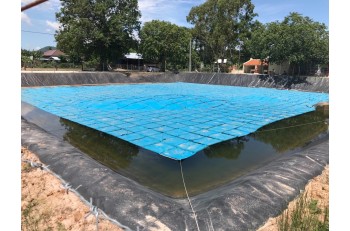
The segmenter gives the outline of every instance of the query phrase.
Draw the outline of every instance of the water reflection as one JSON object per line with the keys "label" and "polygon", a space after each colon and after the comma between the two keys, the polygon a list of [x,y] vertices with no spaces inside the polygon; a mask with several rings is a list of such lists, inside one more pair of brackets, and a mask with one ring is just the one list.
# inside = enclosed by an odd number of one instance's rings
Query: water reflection
{"label": "water reflection", "polygon": [[245,142],[249,141],[249,137],[245,136],[247,137],[243,137],[226,141],[212,145],[205,149],[204,150],[204,154],[209,158],[225,158],[233,160],[238,158],[241,152],[244,148]]}
{"label": "water reflection", "polygon": [[[328,134],[328,126],[325,122],[328,117],[322,113],[316,111],[302,115],[272,123],[247,136],[222,142],[206,148],[195,155],[183,161],[183,169],[189,194],[195,195],[206,191],[229,182],[273,160],[282,154],[303,146],[312,140],[317,139],[321,134]],[[144,186],[168,196],[178,198],[186,196],[183,186],[178,162],[154,153],[104,133],[61,118],[60,123],[65,129],[64,139],[91,157],[115,171],[136,181]]]}
{"label": "water reflection", "polygon": [[263,127],[257,131],[252,135],[255,139],[271,144],[277,152],[282,153],[297,147],[303,146],[312,140],[320,134],[328,131],[328,115],[322,112],[318,111],[314,111],[309,113],[283,120],[272,123]]}
{"label": "water reflection", "polygon": [[65,140],[69,142],[74,146],[78,147],[81,150],[100,162],[104,163],[107,166],[114,170],[119,170],[119,169],[128,167],[132,161],[137,155],[139,151],[138,147],[130,143],[112,136],[95,130],[85,126],[80,125],[74,122],[61,118],[60,122],[65,128],[67,132],[63,136]]}

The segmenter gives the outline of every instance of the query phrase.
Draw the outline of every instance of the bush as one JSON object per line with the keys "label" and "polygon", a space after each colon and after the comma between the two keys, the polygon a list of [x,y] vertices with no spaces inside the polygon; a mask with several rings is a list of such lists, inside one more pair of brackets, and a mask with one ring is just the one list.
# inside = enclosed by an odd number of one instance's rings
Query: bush
{"label": "bush", "polygon": [[99,65],[99,62],[96,60],[90,60],[88,61],[84,61],[83,65],[84,67],[84,69],[88,69],[93,68],[97,69]]}
{"label": "bush", "polygon": [[318,207],[318,201],[313,199],[309,200],[306,196],[306,193],[303,193],[297,200],[295,208],[292,211],[288,212],[288,210],[284,212],[281,217],[278,221],[278,230],[281,231],[299,230],[302,231],[304,230],[327,231],[329,230],[329,211],[327,207],[323,210]]}
{"label": "bush", "polygon": [[65,69],[72,68],[81,68],[81,64],[69,63],[60,63],[56,66],[59,68]]}

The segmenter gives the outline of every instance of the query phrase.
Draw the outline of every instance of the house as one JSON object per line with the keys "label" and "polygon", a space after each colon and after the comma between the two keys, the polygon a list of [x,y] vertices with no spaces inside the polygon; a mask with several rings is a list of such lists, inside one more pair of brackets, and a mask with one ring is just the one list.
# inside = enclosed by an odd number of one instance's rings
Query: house
{"label": "house", "polygon": [[124,69],[139,70],[143,69],[143,64],[144,66],[142,55],[137,53],[129,53],[125,55],[124,54],[124,58],[120,60],[120,67]]}
{"label": "house", "polygon": [[269,73],[268,72],[268,63],[263,60],[257,59],[255,59],[251,58],[250,60],[244,63],[243,62],[243,67],[244,73],[265,74]]}
{"label": "house", "polygon": [[59,50],[55,49],[56,50],[49,50],[45,51],[40,60],[45,61],[55,61],[59,62],[61,59],[58,57],[62,56],[66,56],[65,53]]}

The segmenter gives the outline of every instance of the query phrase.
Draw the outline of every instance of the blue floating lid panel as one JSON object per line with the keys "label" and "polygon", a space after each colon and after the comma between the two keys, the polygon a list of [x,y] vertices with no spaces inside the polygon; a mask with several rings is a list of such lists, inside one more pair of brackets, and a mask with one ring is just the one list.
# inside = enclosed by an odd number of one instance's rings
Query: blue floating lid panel
{"label": "blue floating lid panel", "polygon": [[109,134],[167,157],[178,160],[187,158],[210,145],[251,133],[265,125],[282,119],[313,111],[316,103],[329,101],[329,95],[325,93],[316,93],[264,88],[254,88],[184,83],[170,83],[160,84],[115,85],[99,86],[75,86],[28,88],[22,88],[22,100],[48,112],[64,118]]}

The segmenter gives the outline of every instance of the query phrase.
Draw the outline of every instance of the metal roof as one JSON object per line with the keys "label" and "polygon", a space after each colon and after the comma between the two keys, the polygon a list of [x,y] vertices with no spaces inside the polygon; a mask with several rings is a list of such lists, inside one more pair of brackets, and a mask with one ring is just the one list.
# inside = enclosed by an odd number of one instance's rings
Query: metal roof
{"label": "metal roof", "polygon": [[133,53],[129,53],[125,55],[125,58],[128,59],[143,59],[141,54]]}

